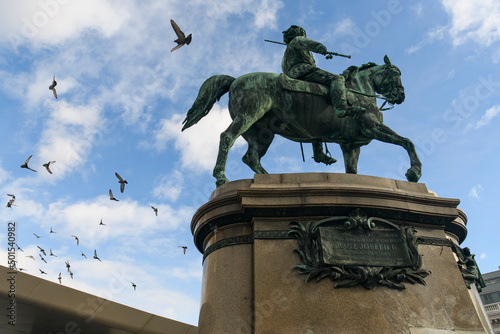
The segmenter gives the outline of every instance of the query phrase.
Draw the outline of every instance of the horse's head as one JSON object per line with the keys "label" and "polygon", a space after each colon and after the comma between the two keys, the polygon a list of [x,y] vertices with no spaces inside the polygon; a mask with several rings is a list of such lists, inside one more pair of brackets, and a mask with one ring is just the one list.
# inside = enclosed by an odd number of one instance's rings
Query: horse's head
{"label": "horse's head", "polygon": [[392,104],[400,104],[404,101],[405,97],[404,88],[401,82],[401,73],[398,67],[394,66],[386,55],[384,59],[385,64],[377,67],[373,78],[376,92],[386,97],[388,102]]}

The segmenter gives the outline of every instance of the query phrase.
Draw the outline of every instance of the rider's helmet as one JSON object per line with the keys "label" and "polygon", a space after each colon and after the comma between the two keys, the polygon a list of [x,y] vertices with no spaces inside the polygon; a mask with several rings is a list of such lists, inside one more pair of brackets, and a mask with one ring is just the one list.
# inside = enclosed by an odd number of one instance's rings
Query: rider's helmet
{"label": "rider's helmet", "polygon": [[302,36],[306,37],[306,31],[301,27],[296,25],[292,25],[291,27],[281,33],[283,33],[283,39],[286,44],[290,43],[293,39],[294,38],[298,36]]}

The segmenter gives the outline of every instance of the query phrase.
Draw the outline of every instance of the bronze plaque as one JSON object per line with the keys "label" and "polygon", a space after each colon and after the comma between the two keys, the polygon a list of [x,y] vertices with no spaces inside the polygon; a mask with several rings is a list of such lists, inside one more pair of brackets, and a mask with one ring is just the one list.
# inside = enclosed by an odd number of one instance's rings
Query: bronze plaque
{"label": "bronze plaque", "polygon": [[409,255],[409,251],[403,231],[398,229],[365,231],[358,229],[341,229],[333,227],[319,227],[320,243],[320,247],[322,259],[325,264],[336,265],[351,265],[372,266],[395,267],[411,267],[412,263]]}

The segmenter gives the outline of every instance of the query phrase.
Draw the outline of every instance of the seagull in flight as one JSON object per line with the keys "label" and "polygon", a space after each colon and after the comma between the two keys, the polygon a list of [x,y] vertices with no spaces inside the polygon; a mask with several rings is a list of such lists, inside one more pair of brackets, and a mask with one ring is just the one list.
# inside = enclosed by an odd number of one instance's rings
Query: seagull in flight
{"label": "seagull in flight", "polygon": [[156,216],[158,216],[158,208],[157,208],[153,206],[150,207],[153,209],[153,210]]}
{"label": "seagull in flight", "polygon": [[55,88],[57,85],[57,83],[55,79],[55,75],[53,78],[52,84],[49,86],[49,90],[52,90],[54,96],[57,100],[57,93]]}
{"label": "seagull in flight", "polygon": [[34,172],[38,172],[37,171],[29,167],[28,168],[28,163],[29,161],[32,157],[32,155],[30,155],[25,162],[25,163],[20,166],[21,168],[25,168],[30,170]]}
{"label": "seagull in flight", "polygon": [[178,246],[179,248],[183,248],[183,253],[186,254],[187,246]]}
{"label": "seagull in flight", "polygon": [[52,164],[56,162],[57,161],[49,161],[48,163],[44,164],[43,165],[50,174],[53,174],[49,167],[51,163]]}
{"label": "seagull in flight", "polygon": [[118,199],[114,198],[113,194],[111,189],[109,190],[110,200],[119,201]]}
{"label": "seagull in flight", "polygon": [[137,287],[135,283],[133,282],[131,282],[132,285],[134,289],[134,291],[136,291],[136,287]]}
{"label": "seagull in flight", "polygon": [[192,34],[190,34],[186,37],[184,33],[180,29],[176,23],[171,19],[170,21],[173,29],[178,37],[174,42],[178,44],[178,45],[171,50],[172,53],[174,51],[186,44],[189,45],[192,39]]}
{"label": "seagull in flight", "polygon": [[77,236],[73,235],[70,235],[76,239],[77,245],[79,245],[79,238]]}
{"label": "seagull in flight", "polygon": [[96,250],[94,250],[94,254],[93,258],[99,260],[101,263],[102,261],[101,260],[97,255]]}

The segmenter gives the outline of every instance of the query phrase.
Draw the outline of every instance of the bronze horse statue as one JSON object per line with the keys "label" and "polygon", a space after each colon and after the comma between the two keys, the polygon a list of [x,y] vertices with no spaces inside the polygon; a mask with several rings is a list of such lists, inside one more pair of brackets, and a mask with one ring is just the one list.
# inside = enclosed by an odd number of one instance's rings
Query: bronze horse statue
{"label": "bronze horse statue", "polygon": [[267,174],[260,161],[267,151],[276,133],[292,141],[312,143],[315,161],[330,164],[336,161],[322,151],[322,142],[334,142],[340,144],[343,154],[346,173],[357,173],[357,165],[361,146],[366,145],[373,139],[402,146],[408,153],[411,165],[405,174],[408,181],[417,182],[421,176],[421,163],[417,155],[414,145],[410,140],[399,135],[383,123],[383,116],[376,102],[376,97],[382,96],[391,104],[401,104],[405,97],[400,70],[385,56],[383,65],[368,63],[360,67],[352,66],[342,73],[345,78],[348,104],[364,107],[367,111],[358,115],[339,118],[335,116],[327,88],[318,84],[291,79],[282,74],[257,72],[244,75],[236,78],[226,75],[214,75],[204,82],[194,103],[184,121],[182,131],[195,124],[210,111],[213,105],[223,95],[229,91],[228,109],[233,121],[225,131],[221,133],[218,156],[213,173],[217,187],[230,181],[225,177],[225,167],[229,151],[237,138],[241,135],[248,143],[248,149],[242,159],[256,174]]}

